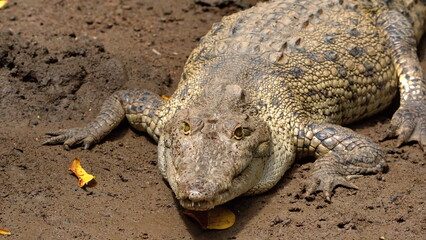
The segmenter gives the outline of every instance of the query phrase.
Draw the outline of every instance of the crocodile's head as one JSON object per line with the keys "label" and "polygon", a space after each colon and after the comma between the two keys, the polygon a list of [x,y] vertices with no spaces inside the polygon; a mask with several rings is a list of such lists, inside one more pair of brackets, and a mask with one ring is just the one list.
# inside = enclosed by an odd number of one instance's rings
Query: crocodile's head
{"label": "crocodile's head", "polygon": [[[206,101],[202,104],[178,111],[172,119],[166,123],[163,133],[159,141],[159,166],[164,176],[168,181],[176,196],[184,208],[201,211],[213,208],[245,193],[258,183],[263,173],[265,163],[271,153],[269,130],[265,122],[245,113],[239,105],[244,97],[241,88],[236,85],[229,85],[224,87],[221,99]],[[219,104],[214,104],[215,100]]]}

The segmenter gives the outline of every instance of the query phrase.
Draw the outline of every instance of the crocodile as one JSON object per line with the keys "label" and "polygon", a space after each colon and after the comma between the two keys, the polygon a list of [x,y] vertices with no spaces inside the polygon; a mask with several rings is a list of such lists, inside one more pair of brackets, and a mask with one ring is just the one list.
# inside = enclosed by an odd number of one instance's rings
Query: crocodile
{"label": "crocodile", "polygon": [[397,138],[397,146],[416,140],[423,149],[426,144],[426,83],[415,50],[425,29],[426,5],[425,0],[277,0],[259,3],[254,7],[224,17],[203,37],[186,61],[179,84],[170,99],[165,99],[150,91],[140,89],[120,90],[105,100],[98,116],[85,127],[65,129],[47,133],[50,137],[43,144],[63,144],[67,149],[80,145],[88,149],[107,135],[125,118],[136,130],[147,132],[158,144],[158,168],[184,209],[204,211],[243,195],[260,194],[272,188],[280,180],[296,159],[307,156],[316,157],[305,195],[310,196],[319,192],[329,201],[336,186],[357,188],[350,180],[361,175],[381,173],[387,170],[386,155],[383,149],[369,138],[342,126],[378,113],[388,107],[399,91],[399,107],[392,117],[386,137]]}

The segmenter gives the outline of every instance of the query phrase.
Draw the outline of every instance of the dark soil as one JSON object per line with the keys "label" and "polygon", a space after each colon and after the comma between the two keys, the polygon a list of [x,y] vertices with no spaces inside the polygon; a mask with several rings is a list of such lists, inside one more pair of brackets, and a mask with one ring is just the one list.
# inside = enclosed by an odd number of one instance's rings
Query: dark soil
{"label": "dark soil", "polygon": [[[193,0],[93,0],[89,1],[65,0],[11,0],[7,7],[0,11],[0,138],[0,227],[12,232],[12,236],[0,236],[0,239],[408,239],[426,239],[426,172],[424,155],[416,143],[395,149],[395,139],[379,143],[388,153],[389,173],[369,176],[353,180],[360,190],[337,188],[331,203],[326,203],[321,195],[307,200],[301,197],[303,185],[310,174],[312,161],[302,161],[296,164],[280,183],[272,190],[263,195],[236,199],[227,205],[237,214],[237,222],[232,228],[222,231],[204,231],[193,221],[182,214],[183,210],[175,200],[172,192],[162,179],[156,165],[156,145],[147,135],[135,132],[124,123],[101,143],[88,152],[78,148],[66,152],[62,146],[42,146],[46,132],[64,128],[82,126],[95,117],[104,99],[118,89],[145,88],[160,94],[171,95],[177,84],[186,58],[211,25],[223,16],[239,10],[241,6],[231,5],[211,6],[195,4]],[[396,106],[386,112],[350,127],[378,141],[382,138]],[[77,180],[68,169],[71,161],[78,156],[86,170],[96,176],[96,186],[79,189]],[[424,46],[420,53],[423,60],[426,50]]]}

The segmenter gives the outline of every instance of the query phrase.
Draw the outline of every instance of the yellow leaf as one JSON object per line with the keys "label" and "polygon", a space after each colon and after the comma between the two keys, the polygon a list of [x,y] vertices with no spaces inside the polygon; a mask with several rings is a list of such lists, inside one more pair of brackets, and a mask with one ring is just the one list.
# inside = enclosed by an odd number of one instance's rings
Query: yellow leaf
{"label": "yellow leaf", "polygon": [[3,229],[0,229],[0,235],[11,235],[11,232]]}
{"label": "yellow leaf", "polygon": [[230,228],[235,222],[235,218],[236,218],[234,213],[228,209],[223,207],[218,207],[208,211],[208,222],[207,229],[218,229],[218,230]]}
{"label": "yellow leaf", "polygon": [[166,100],[170,100],[170,97],[166,95],[161,95],[162,98]]}
{"label": "yellow leaf", "polygon": [[0,0],[0,9],[6,5],[8,1],[9,0]]}
{"label": "yellow leaf", "polygon": [[198,211],[184,210],[184,214],[189,216],[194,219],[200,224],[203,229],[209,229],[220,230],[227,229],[233,226],[235,222],[235,214],[230,210],[224,207],[217,207],[207,211]]}
{"label": "yellow leaf", "polygon": [[70,170],[79,178],[78,186],[81,187],[82,187],[87,184],[96,177],[92,175],[87,173],[82,167],[79,158],[75,158],[72,163],[69,169]]}

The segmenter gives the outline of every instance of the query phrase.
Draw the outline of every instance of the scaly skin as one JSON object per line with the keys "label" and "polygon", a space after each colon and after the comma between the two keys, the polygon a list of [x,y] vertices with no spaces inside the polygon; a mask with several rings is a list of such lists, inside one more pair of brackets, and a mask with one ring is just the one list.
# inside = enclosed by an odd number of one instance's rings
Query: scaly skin
{"label": "scaly skin", "polygon": [[275,185],[298,157],[315,156],[316,160],[307,195],[322,190],[329,201],[335,186],[340,185],[357,188],[347,180],[360,175],[378,173],[386,168],[385,155],[378,145],[367,138],[339,125],[353,122],[374,114],[387,107],[400,87],[401,105],[391,121],[390,137],[398,136],[398,144],[414,140],[424,147],[426,143],[426,85],[416,54],[416,45],[425,29],[426,7],[424,1],[402,0],[385,1],[377,0],[290,0],[262,3],[250,9],[232,15],[215,24],[188,58],[178,88],[168,102],[150,92],[139,90],[117,92],[104,103],[99,116],[86,127],[49,133],[56,136],[47,140],[45,144],[64,143],[66,148],[83,143],[86,149],[108,134],[126,116],[131,125],[142,131],[147,131],[159,144],[159,168],[185,209],[207,210],[241,195],[262,193]]}

